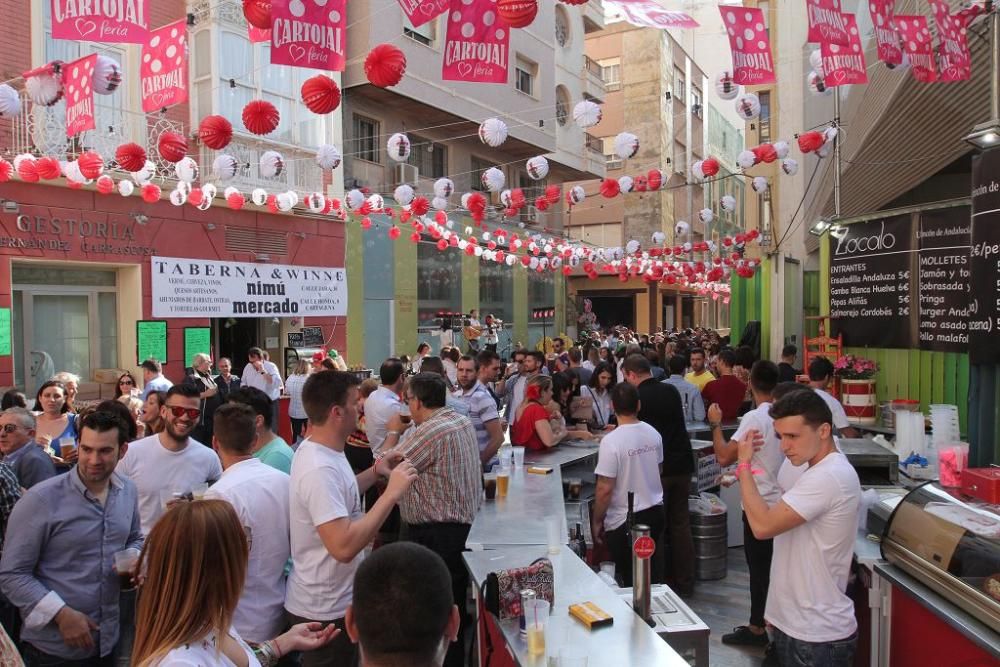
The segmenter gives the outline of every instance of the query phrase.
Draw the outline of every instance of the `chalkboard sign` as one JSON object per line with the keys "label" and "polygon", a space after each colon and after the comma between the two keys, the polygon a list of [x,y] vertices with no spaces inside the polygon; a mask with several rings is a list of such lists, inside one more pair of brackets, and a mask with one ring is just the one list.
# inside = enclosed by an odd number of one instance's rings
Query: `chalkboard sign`
{"label": "chalkboard sign", "polygon": [[136,322],[137,340],[137,365],[148,359],[153,359],[162,363],[167,363],[167,322],[163,320],[141,320]]}
{"label": "chalkboard sign", "polygon": [[1000,271],[1000,175],[1000,150],[992,150],[973,157],[972,170],[972,212],[969,292],[970,296],[969,343],[970,362],[974,364],[989,364],[1000,363],[1000,347],[997,334],[1000,329],[1000,287],[997,282]]}
{"label": "chalkboard sign", "polygon": [[303,334],[300,332],[287,332],[287,346],[291,348],[300,348],[304,347],[303,340]]}
{"label": "chalkboard sign", "polygon": [[302,327],[301,332],[303,336],[302,346],[311,348],[316,347],[324,347],[325,341],[321,327],[315,326],[317,327]]}
{"label": "chalkboard sign", "polygon": [[911,281],[914,271],[914,241],[912,217],[908,214],[846,226],[831,235],[830,311],[833,335],[843,334],[844,345],[899,348],[913,347],[914,335],[911,314]]}
{"label": "chalkboard sign", "polygon": [[915,297],[919,345],[921,349],[948,352],[965,352],[968,348],[968,340],[970,256],[970,211],[967,206],[921,212],[918,236],[918,291]]}

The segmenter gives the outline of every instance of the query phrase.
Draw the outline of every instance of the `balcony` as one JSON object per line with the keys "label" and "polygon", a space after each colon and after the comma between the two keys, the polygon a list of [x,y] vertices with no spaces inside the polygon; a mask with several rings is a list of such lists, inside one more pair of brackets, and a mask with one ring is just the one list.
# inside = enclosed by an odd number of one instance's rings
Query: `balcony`
{"label": "balcony", "polygon": [[603,157],[603,140],[589,133],[585,133],[585,144],[587,149],[592,152]]}
{"label": "balcony", "polygon": [[601,30],[605,27],[604,12],[603,4],[601,0],[591,0],[583,6],[583,14],[585,33],[590,34]]}
{"label": "balcony", "polygon": [[589,97],[600,103],[604,101],[608,88],[604,82],[602,68],[596,61],[587,56],[584,56],[584,65],[581,78],[583,82],[583,94],[585,98]]}

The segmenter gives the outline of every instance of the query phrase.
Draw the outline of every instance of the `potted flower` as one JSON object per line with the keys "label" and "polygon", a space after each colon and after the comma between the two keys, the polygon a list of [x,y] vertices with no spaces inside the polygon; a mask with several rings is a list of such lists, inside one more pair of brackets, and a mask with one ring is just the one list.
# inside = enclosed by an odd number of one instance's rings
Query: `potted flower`
{"label": "potted flower", "polygon": [[846,413],[849,420],[864,424],[875,423],[877,402],[874,379],[878,369],[877,363],[870,359],[849,354],[839,357],[834,364],[835,375],[840,379],[841,387],[841,398]]}

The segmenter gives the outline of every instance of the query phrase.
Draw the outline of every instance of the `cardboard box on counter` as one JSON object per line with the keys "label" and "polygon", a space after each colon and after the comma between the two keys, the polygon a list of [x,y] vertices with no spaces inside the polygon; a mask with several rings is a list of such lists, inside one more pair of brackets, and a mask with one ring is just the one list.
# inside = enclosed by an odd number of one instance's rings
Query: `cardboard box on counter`
{"label": "cardboard box on counter", "polygon": [[122,375],[127,371],[120,369],[97,369],[93,371],[93,378],[94,382],[104,384],[115,384],[120,376]]}

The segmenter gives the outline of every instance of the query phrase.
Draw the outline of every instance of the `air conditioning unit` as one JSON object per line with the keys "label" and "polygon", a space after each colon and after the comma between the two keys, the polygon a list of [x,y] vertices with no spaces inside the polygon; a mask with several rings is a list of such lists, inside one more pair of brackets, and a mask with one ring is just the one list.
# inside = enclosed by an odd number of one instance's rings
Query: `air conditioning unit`
{"label": "air conditioning unit", "polygon": [[393,168],[393,182],[395,187],[403,184],[407,184],[411,186],[417,186],[419,175],[418,168],[414,165],[403,163],[398,163]]}

